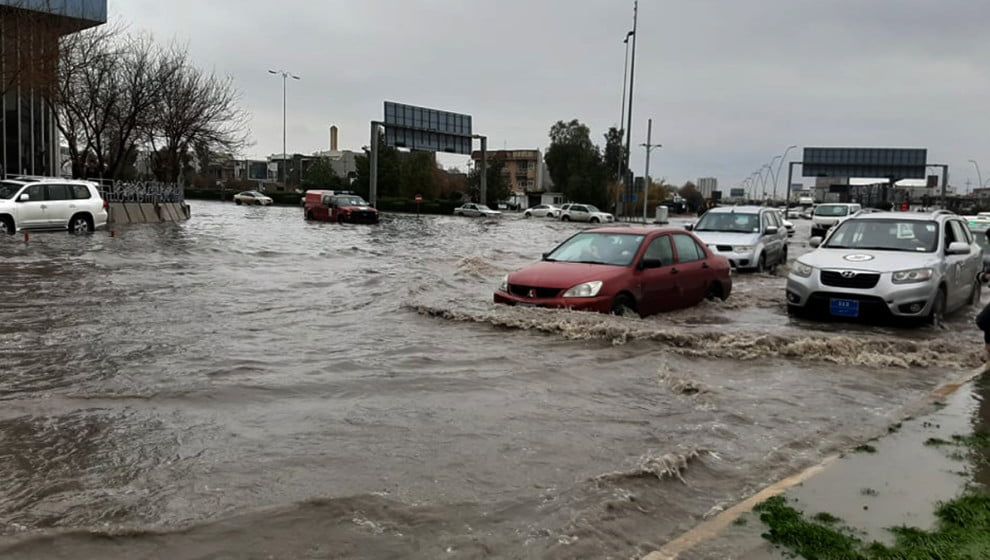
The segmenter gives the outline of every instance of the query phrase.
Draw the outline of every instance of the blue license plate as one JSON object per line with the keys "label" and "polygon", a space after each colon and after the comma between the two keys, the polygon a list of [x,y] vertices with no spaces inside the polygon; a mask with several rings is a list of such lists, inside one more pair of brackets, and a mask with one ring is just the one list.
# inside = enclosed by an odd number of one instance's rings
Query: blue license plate
{"label": "blue license plate", "polygon": [[856,300],[838,299],[830,299],[830,312],[832,316],[851,318],[855,318],[859,317],[860,302]]}

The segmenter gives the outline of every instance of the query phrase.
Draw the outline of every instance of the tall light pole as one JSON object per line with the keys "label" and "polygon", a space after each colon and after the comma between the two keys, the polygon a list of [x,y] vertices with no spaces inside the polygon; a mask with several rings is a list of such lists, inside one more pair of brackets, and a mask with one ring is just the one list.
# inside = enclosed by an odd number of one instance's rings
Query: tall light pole
{"label": "tall light pole", "polygon": [[[978,176],[978,183],[980,186],[980,188],[985,188],[985,184],[983,182],[981,173],[980,168],[976,160],[969,160],[969,162],[973,164],[975,166]],[[990,179],[988,179],[988,182],[990,182]]]}
{"label": "tall light pole", "polygon": [[[786,160],[788,153],[793,149],[798,147],[796,145],[792,145],[787,147],[781,157],[774,180],[774,198],[776,195],[777,185],[781,171],[783,165]],[[788,203],[789,205],[789,200],[785,201],[785,208]]]}
{"label": "tall light pole", "polygon": [[281,179],[283,185],[286,185],[287,159],[286,134],[286,87],[287,79],[291,78],[295,80],[300,80],[300,77],[283,70],[268,70],[269,73],[273,75],[281,75],[283,79],[283,154]]}
{"label": "tall light pole", "polygon": [[[625,45],[625,52],[624,69],[620,119],[618,125],[620,133],[619,139],[621,144],[621,132],[625,120],[626,102],[626,96],[628,80],[629,44],[629,39],[634,36],[634,31],[628,31],[623,41]],[[622,169],[625,163],[623,155],[620,153],[619,162],[619,168],[616,173],[625,180],[625,174]]]}
{"label": "tall light pole", "polygon": [[650,183],[650,166],[651,154],[653,149],[663,147],[659,144],[652,144],[652,118],[648,120],[648,129],[647,142],[641,145],[645,148],[646,154],[646,160],[644,176],[644,200],[643,213],[644,225],[647,221],[648,209],[648,199]]}
{"label": "tall light pole", "polygon": [[770,162],[768,168],[768,174],[773,182],[773,190],[772,199],[776,200],[775,199],[776,195],[776,176],[772,173],[774,173],[773,166],[776,161],[783,156],[777,155],[779,156],[774,156]]}
{"label": "tall light pole", "polygon": [[[627,115],[626,143],[625,158],[626,162],[623,168],[624,173],[629,169],[628,160],[631,155],[631,135],[633,111],[634,79],[637,36],[638,12],[638,0],[634,1],[634,15],[633,28],[631,32],[632,40],[632,52],[629,73],[629,95]],[[631,191],[632,183],[631,178],[627,178]],[[627,33],[627,40],[629,36]]]}

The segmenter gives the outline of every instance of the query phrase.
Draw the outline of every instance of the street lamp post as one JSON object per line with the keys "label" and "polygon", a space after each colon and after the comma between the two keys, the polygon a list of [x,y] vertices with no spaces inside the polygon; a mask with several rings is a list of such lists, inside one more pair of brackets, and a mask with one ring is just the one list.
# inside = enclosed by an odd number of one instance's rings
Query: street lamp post
{"label": "street lamp post", "polygon": [[[792,145],[787,147],[781,157],[774,180],[774,198],[776,195],[777,185],[782,168],[783,165],[786,160],[788,153],[793,149],[799,147],[796,145]],[[785,208],[789,203],[789,195],[787,200],[785,202]]]}
{"label": "street lamp post", "polygon": [[772,182],[773,189],[772,198],[774,201],[776,198],[776,178],[773,167],[775,162],[783,156],[778,155],[773,158],[768,165],[768,175]]}
{"label": "street lamp post", "polygon": [[[633,31],[628,31],[623,41],[625,45],[625,50],[624,69],[620,119],[618,125],[620,137],[619,138],[621,145],[621,132],[625,120],[626,104],[626,96],[628,80],[629,60],[629,38],[635,35]],[[623,167],[626,162],[622,154],[620,154],[619,161],[619,168],[616,174],[624,179]]]}
{"label": "street lamp post", "polygon": [[[627,121],[626,138],[626,150],[623,158],[626,162],[622,170],[628,175],[629,164],[628,160],[631,156],[631,134],[633,111],[634,79],[635,71],[635,64],[637,37],[638,13],[638,0],[634,1],[634,14],[633,29],[631,32],[632,40],[632,52],[629,71],[629,93],[628,108],[626,117]],[[630,192],[632,187],[632,179],[628,177]]]}
{"label": "street lamp post", "polygon": [[291,78],[295,80],[301,80],[300,77],[283,70],[268,70],[269,73],[273,75],[281,75],[283,79],[283,154],[281,179],[283,186],[287,183],[286,177],[287,167],[288,166],[287,159],[286,132],[286,108],[287,104],[286,99],[286,87],[287,79]]}

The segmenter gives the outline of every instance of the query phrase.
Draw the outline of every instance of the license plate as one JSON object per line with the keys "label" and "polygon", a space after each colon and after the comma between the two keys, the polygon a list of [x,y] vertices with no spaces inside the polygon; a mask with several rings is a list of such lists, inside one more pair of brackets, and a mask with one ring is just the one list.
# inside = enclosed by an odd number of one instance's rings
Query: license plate
{"label": "license plate", "polygon": [[839,317],[854,318],[859,317],[860,302],[856,300],[838,299],[830,299],[830,309],[831,315]]}

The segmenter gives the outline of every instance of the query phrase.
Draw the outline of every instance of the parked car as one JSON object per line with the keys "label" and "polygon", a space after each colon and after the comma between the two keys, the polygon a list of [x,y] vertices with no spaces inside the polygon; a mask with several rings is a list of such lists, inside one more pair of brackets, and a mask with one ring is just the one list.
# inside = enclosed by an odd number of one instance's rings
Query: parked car
{"label": "parked car", "polygon": [[379,212],[361,197],[352,193],[326,190],[313,190],[305,192],[304,203],[304,215],[307,220],[341,223],[354,223],[375,224],[379,222]]}
{"label": "parked car", "polygon": [[816,206],[813,213],[812,222],[811,237],[824,237],[830,228],[834,226],[842,220],[860,211],[863,207],[859,204],[847,203],[829,203]]}
{"label": "parked car", "polygon": [[501,212],[491,209],[486,205],[471,203],[467,203],[453,210],[454,216],[479,217],[497,217],[501,216]]}
{"label": "parked car", "polygon": [[786,211],[786,218],[790,220],[795,219],[802,219],[802,208],[791,208]]}
{"label": "parked car", "polygon": [[24,178],[24,179],[0,181],[0,234],[13,234],[21,230],[67,230],[74,233],[87,233],[106,226],[109,205],[102,197],[97,183],[87,181],[69,180],[57,178]]}
{"label": "parked car", "polygon": [[719,255],[726,257],[734,268],[761,271],[767,271],[787,262],[787,240],[788,234],[777,210],[769,208],[753,206],[712,208],[696,224],[688,226],[705,244]]}
{"label": "parked car", "polygon": [[968,216],[966,219],[970,230],[974,237],[974,239],[983,251],[983,263],[982,272],[990,272],[990,240],[987,236],[990,225],[990,217]]}
{"label": "parked car", "polygon": [[978,301],[980,290],[978,274],[982,268],[982,251],[962,218],[946,211],[931,213],[882,212],[856,215],[841,222],[826,239],[815,237],[809,242],[817,249],[796,260],[789,273],[786,292],[788,307],[792,313],[815,312],[848,319],[883,315],[903,318],[926,319],[937,324],[948,313]]}
{"label": "parked car", "polygon": [[621,315],[630,310],[642,316],[696,305],[706,297],[724,299],[730,296],[732,286],[730,265],[727,260],[714,254],[695,235],[678,228],[612,228],[591,229],[577,233],[543,256],[543,261],[506,276],[494,294],[494,302],[503,304],[547,307],[594,311]]}
{"label": "parked car", "polygon": [[524,218],[539,217],[558,218],[561,212],[560,208],[553,205],[545,204],[541,204],[527,209],[524,213]]}
{"label": "parked car", "polygon": [[614,222],[614,215],[604,212],[592,205],[584,204],[572,204],[562,205],[559,217],[563,221],[570,221],[594,223],[607,223]]}
{"label": "parked car", "polygon": [[238,205],[251,205],[268,206],[273,204],[273,199],[257,191],[245,191],[234,195],[233,200]]}
{"label": "parked car", "polygon": [[785,229],[788,237],[793,237],[795,232],[795,227],[792,222],[785,218],[786,209],[778,209],[777,213],[779,220],[781,224]]}

